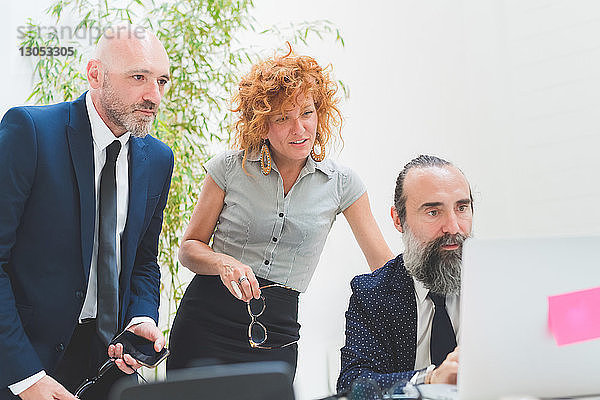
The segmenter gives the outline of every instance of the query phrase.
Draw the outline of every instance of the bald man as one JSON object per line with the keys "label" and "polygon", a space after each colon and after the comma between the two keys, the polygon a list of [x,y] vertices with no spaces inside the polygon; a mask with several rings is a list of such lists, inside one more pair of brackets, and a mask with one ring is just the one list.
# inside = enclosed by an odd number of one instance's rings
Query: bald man
{"label": "bald man", "polygon": [[160,271],[157,262],[158,243],[173,165],[173,154],[167,146],[149,134],[169,78],[169,59],[163,46],[153,34],[139,27],[121,26],[105,32],[87,66],[87,77],[90,89],[75,101],[40,107],[17,107],[7,111],[0,124],[0,354],[0,399],[74,399],[73,392],[86,379],[96,376],[100,364],[110,357],[117,358],[115,367],[85,394],[85,399],[105,399],[112,384],[119,376],[132,373],[140,365],[122,350],[122,345],[107,346],[113,336],[125,329],[154,341],[156,351],[164,346],[165,339],[157,327],[159,298]]}

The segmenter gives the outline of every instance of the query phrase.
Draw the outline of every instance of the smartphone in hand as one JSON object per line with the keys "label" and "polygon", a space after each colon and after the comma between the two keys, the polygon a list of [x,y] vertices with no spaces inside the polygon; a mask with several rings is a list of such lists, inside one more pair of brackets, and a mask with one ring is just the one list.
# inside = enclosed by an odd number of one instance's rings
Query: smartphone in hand
{"label": "smartphone in hand", "polygon": [[123,353],[131,355],[132,357],[142,365],[153,369],[169,355],[169,350],[165,347],[159,352],[154,351],[154,342],[133,333],[127,330],[125,330],[113,339],[110,344],[115,345],[120,342],[123,346]]}

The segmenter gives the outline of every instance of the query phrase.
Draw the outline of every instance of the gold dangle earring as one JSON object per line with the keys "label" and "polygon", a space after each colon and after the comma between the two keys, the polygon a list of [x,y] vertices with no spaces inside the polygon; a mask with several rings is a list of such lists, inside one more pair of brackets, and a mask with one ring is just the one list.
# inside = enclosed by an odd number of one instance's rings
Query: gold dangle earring
{"label": "gold dangle earring", "polygon": [[271,171],[271,157],[269,149],[265,139],[263,139],[260,152],[260,164],[261,170],[264,175],[268,175]]}
{"label": "gold dangle earring", "polygon": [[[315,141],[311,150],[310,155],[312,159],[316,162],[320,162],[324,160],[325,156],[325,151],[324,146],[323,146],[319,137],[320,136],[317,132],[316,136]],[[315,147],[318,142],[319,151],[318,155],[315,151]]]}

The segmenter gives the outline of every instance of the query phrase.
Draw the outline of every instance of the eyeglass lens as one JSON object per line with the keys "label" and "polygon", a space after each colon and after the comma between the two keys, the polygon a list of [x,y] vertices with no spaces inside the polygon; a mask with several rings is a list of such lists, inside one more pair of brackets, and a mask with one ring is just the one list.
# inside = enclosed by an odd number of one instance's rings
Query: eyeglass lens
{"label": "eyeglass lens", "polygon": [[95,383],[95,380],[89,380],[85,382],[78,387],[74,394],[76,396],[74,397],[80,398],[81,395],[90,387]]}
{"label": "eyeglass lens", "polygon": [[267,337],[267,335],[265,327],[259,322],[255,321],[251,323],[250,332],[252,341],[256,344],[261,344],[265,342]]}
{"label": "eyeglass lens", "polygon": [[252,298],[248,303],[248,309],[251,316],[256,317],[260,316],[264,311],[266,306],[264,297],[262,295],[259,299],[256,299]]}
{"label": "eyeglass lens", "polygon": [[88,379],[81,384],[77,389],[74,395],[79,398],[84,392],[92,386],[109,370],[115,365],[114,360],[110,359],[103,363],[100,367],[96,376],[92,379]]}

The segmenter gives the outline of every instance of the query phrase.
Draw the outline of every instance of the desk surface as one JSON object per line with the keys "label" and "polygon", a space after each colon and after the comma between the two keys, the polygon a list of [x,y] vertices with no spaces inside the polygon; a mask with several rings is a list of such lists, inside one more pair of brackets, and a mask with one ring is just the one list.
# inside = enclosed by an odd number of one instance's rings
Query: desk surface
{"label": "desk surface", "polygon": [[[432,384],[434,385],[419,385],[419,390],[421,395],[424,400],[460,400],[460,396],[457,391],[456,385]],[[568,399],[579,400],[600,400],[600,396],[570,397],[565,397],[549,399],[548,398],[540,399],[536,397],[528,396],[504,396],[497,399],[498,400],[564,400]],[[396,399],[409,398],[402,395],[396,396],[392,395],[389,399]]]}

